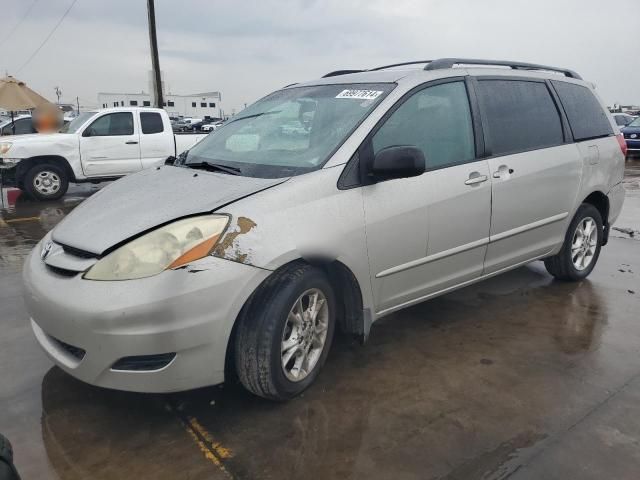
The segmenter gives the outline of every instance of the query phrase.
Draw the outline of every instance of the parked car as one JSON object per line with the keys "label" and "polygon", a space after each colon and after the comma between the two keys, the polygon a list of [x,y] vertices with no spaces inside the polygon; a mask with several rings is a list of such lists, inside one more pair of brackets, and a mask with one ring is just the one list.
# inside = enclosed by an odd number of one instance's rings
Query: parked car
{"label": "parked car", "polygon": [[7,141],[0,141],[0,167],[4,183],[15,185],[38,200],[50,200],[59,198],[66,192],[69,182],[101,181],[115,178],[153,166],[161,165],[168,157],[178,155],[196,143],[206,135],[174,136],[171,130],[168,116],[164,110],[149,108],[111,108],[97,111],[84,112],[63,128],[62,133],[32,135],[12,138]]}
{"label": "parked car", "polygon": [[203,121],[199,120],[201,121],[193,121],[188,124],[189,129],[192,131],[199,131],[201,128],[203,124]]}
{"label": "parked car", "polygon": [[[624,143],[613,120],[589,84],[572,71],[530,64],[443,58],[416,69],[334,72],[320,79],[278,90],[246,109],[184,154],[175,165],[148,169],[112,183],[67,216],[33,249],[24,266],[25,299],[35,337],[59,368],[86,382],[108,388],[147,392],[171,392],[221,383],[234,370],[248,391],[278,401],[295,396],[313,383],[328,355],[336,328],[365,340],[373,323],[396,311],[539,259],[560,280],[579,281],[591,274],[623,203]],[[280,128],[308,113],[313,102],[305,137]]]}
{"label": "parked car", "polygon": [[200,130],[204,132],[210,132],[214,131],[219,127],[215,124],[217,123],[209,123],[201,126]]}
{"label": "parked car", "polygon": [[31,115],[21,115],[14,117],[13,123],[10,118],[0,123],[0,136],[22,135],[27,134],[37,133],[33,125],[32,119]]}
{"label": "parked car", "polygon": [[613,113],[612,115],[614,119],[614,120],[619,128],[622,128],[626,126],[634,120],[636,119],[636,117],[628,114],[626,113]]}
{"label": "parked car", "polygon": [[636,154],[640,152],[640,117],[635,119],[625,127],[622,128],[621,131],[624,137],[627,147],[627,151],[631,154]]}

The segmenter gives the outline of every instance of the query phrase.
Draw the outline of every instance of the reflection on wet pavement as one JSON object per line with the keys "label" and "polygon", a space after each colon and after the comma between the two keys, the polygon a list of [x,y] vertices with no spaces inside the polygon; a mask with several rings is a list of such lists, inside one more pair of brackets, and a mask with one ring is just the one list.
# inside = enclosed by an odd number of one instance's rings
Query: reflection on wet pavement
{"label": "reflection on wet pavement", "polygon": [[[368,343],[363,346],[339,336],[316,385],[291,402],[278,404],[250,396],[232,380],[223,386],[169,395],[145,395],[105,390],[83,384],[51,365],[34,341],[20,300],[20,270],[23,257],[42,236],[93,190],[82,187],[64,202],[47,205],[24,200],[0,215],[0,319],[3,323],[0,352],[0,430],[13,441],[22,478],[96,479],[135,478],[173,479],[182,478],[293,479],[297,478],[442,479],[637,479],[640,468],[640,327],[640,243],[626,234],[613,235],[590,279],[577,283],[554,282],[538,262],[389,316],[374,325]],[[619,226],[634,229],[640,228],[640,194],[632,188],[640,173],[627,175],[628,197]]]}

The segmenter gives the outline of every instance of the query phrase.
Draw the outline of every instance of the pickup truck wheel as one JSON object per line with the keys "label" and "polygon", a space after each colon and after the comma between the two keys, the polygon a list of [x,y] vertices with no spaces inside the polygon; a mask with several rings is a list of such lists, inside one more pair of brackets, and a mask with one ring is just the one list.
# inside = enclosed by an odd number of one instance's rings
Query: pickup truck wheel
{"label": "pickup truck wheel", "polygon": [[562,248],[557,255],[545,259],[544,263],[547,271],[559,280],[570,281],[577,281],[586,278],[594,268],[599,256],[603,239],[603,225],[601,215],[597,208],[590,204],[583,203],[578,209],[567,231]]}
{"label": "pickup truck wheel", "polygon": [[299,394],[313,383],[326,359],[332,342],[335,324],[336,302],[330,283],[322,271],[312,266],[298,264],[275,274],[255,293],[246,311],[241,315],[235,338],[235,363],[238,376],[243,386],[256,395],[273,400],[287,400]]}
{"label": "pickup truck wheel", "polygon": [[34,165],[26,174],[23,181],[23,185],[24,189],[29,195],[38,200],[56,200],[63,196],[67,191],[69,182],[67,174],[64,169],[56,165],[45,163]]}

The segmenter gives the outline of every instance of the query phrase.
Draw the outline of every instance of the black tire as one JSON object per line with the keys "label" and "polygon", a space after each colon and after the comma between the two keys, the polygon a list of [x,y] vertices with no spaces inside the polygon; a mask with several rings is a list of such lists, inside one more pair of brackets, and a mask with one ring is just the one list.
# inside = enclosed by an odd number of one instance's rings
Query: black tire
{"label": "black tire", "polygon": [[[235,364],[238,377],[245,388],[256,395],[273,400],[284,401],[298,395],[312,384],[325,362],[330,349],[335,328],[336,299],[328,279],[322,271],[307,264],[295,264],[276,273],[263,284],[254,294],[241,314],[235,337]],[[289,313],[299,297],[310,289],[318,289],[325,295],[328,312],[327,333],[323,348],[314,367],[310,371],[305,378],[298,381],[291,381],[285,374],[282,364],[281,351],[284,331]]]}
{"label": "black tire", "polygon": [[[603,227],[602,217],[597,208],[590,204],[582,203],[578,209],[572,221],[567,230],[562,248],[558,254],[544,260],[545,267],[549,273],[559,280],[568,281],[578,281],[587,277],[596,265],[601,249],[604,234]],[[588,218],[592,218],[596,225],[597,242],[595,246],[595,251],[590,262],[586,268],[582,269],[578,269],[574,264],[572,256],[572,248],[573,238],[577,228],[582,222]]]}
{"label": "black tire", "polygon": [[[56,200],[62,197],[67,191],[69,183],[69,178],[64,168],[54,164],[48,163],[39,163],[29,169],[23,179],[23,188],[25,192],[33,198],[44,201],[51,200]],[[44,174],[50,174],[53,178],[57,178],[59,182],[59,186],[55,188],[38,187],[35,182]]]}

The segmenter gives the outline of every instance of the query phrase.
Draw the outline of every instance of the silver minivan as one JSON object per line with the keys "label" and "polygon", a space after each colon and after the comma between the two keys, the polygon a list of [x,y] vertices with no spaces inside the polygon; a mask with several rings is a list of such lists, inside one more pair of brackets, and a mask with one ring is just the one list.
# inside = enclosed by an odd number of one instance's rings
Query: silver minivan
{"label": "silver minivan", "polygon": [[236,374],[247,389],[263,397],[282,400],[295,396],[313,383],[327,357],[336,328],[365,340],[373,323],[387,314],[539,259],[549,271],[557,279],[573,281],[585,278],[593,269],[623,202],[624,139],[591,86],[570,70],[522,63],[463,59],[442,59],[363,70],[341,70],[314,81],[286,86],[245,109],[170,165],[145,170],[114,182],[83,203],[43,238],[28,258],[24,268],[25,298],[33,331],[42,347],[60,368],[83,381],[104,387],[143,392],[169,392],[217,384]]}

